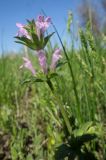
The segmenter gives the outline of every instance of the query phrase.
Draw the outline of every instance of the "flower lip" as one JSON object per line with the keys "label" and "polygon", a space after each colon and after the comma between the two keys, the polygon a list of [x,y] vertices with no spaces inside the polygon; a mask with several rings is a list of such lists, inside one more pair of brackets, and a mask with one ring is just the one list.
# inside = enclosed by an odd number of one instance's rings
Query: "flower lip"
{"label": "flower lip", "polygon": [[26,26],[20,23],[16,23],[16,25],[19,29],[19,30],[16,35],[16,36],[21,37],[27,37],[25,38],[31,39],[31,38],[27,31],[24,27]]}
{"label": "flower lip", "polygon": [[58,62],[61,57],[62,59],[61,50],[62,49],[57,48],[54,52],[52,56],[52,58],[51,67],[50,65],[51,70],[54,70],[55,69]]}
{"label": "flower lip", "polygon": [[16,23],[16,26],[20,28],[23,28],[24,26],[24,25],[20,23]]}
{"label": "flower lip", "polygon": [[31,61],[26,57],[22,57],[24,62],[24,64],[20,66],[20,70],[21,69],[24,67],[30,70],[34,76],[36,73],[36,72],[32,65]]}
{"label": "flower lip", "polygon": [[37,17],[37,19],[35,23],[36,23],[36,27],[39,38],[41,34],[45,34],[44,33],[47,29],[49,26],[51,22],[51,18],[50,17],[46,17],[46,19],[44,16],[40,15]]}
{"label": "flower lip", "polygon": [[42,22],[44,22],[44,16],[40,15],[37,17],[37,21]]}
{"label": "flower lip", "polygon": [[51,18],[50,17],[46,17],[45,21],[49,23],[51,23]]}
{"label": "flower lip", "polygon": [[46,75],[47,71],[47,65],[45,53],[43,50],[39,50],[37,55],[38,55],[39,64],[40,64],[42,70]]}

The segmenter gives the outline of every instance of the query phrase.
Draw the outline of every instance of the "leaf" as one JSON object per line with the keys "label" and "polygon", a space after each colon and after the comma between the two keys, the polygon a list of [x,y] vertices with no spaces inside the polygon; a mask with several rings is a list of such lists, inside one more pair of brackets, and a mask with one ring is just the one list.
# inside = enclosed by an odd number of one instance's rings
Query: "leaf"
{"label": "leaf", "polygon": [[19,41],[15,41],[15,43],[20,43],[18,44],[26,45],[26,43]]}
{"label": "leaf", "polygon": [[20,37],[16,36],[17,37],[13,37],[15,38],[28,44],[31,44],[32,42],[32,41],[24,36]]}
{"label": "leaf", "polygon": [[96,134],[84,134],[81,136],[79,136],[71,138],[70,142],[69,143],[72,148],[80,149],[83,144],[92,140],[98,137],[97,136]]}
{"label": "leaf", "polygon": [[26,83],[30,83],[31,81],[31,83],[40,82],[44,82],[44,80],[40,78],[32,77],[31,78],[23,80],[21,83],[22,85]]}
{"label": "leaf", "polygon": [[37,49],[37,45],[27,38],[25,37],[14,37],[16,38],[20,41],[16,41],[14,42],[22,44],[28,47],[33,50]]}
{"label": "leaf", "polygon": [[44,38],[44,41],[43,46],[44,48],[51,37],[55,32],[54,32],[50,34]]}
{"label": "leaf", "polygon": [[37,35],[33,33],[31,33],[32,35],[33,40],[35,43],[39,43],[39,39]]}
{"label": "leaf", "polygon": [[32,23],[33,22],[27,19],[26,20],[30,26]]}
{"label": "leaf", "polygon": [[51,73],[49,77],[50,79],[55,77],[59,75],[56,73]]}
{"label": "leaf", "polygon": [[66,61],[62,62],[59,62],[56,66],[56,68],[60,67],[68,62]]}
{"label": "leaf", "polygon": [[21,82],[22,85],[26,83],[27,83],[31,82],[31,77],[30,79],[26,79],[22,81]]}
{"label": "leaf", "polygon": [[39,78],[37,78],[32,81],[34,82],[44,82],[44,80]]}
{"label": "leaf", "polygon": [[92,140],[96,138],[97,137],[96,134],[84,134],[84,135],[77,137],[76,138],[77,141],[79,145],[83,145],[83,144]]}
{"label": "leaf", "polygon": [[93,122],[91,121],[89,122],[87,122],[82,125],[81,125],[79,129],[74,130],[74,135],[75,137],[79,136],[83,136],[82,135],[87,133],[88,129],[93,126]]}
{"label": "leaf", "polygon": [[27,28],[26,26],[26,29],[30,28],[30,31],[34,31],[34,33],[36,28],[35,27],[35,20],[33,18],[31,21],[27,19],[27,20],[29,27]]}
{"label": "leaf", "polygon": [[76,149],[78,148],[73,149],[69,144],[63,144],[59,146],[55,152],[55,159],[58,160],[66,160],[64,159],[71,160],[77,160],[77,159],[81,154],[82,153],[78,150]]}
{"label": "leaf", "polygon": [[58,160],[64,160],[64,158],[65,158],[69,155],[70,151],[70,147],[68,145],[64,144],[60,145],[57,149],[55,153],[55,159]]}
{"label": "leaf", "polygon": [[31,33],[32,39],[33,39],[33,43],[36,47],[37,50],[40,50],[42,47],[42,45],[38,37],[35,33]]}
{"label": "leaf", "polygon": [[21,41],[15,41],[15,42],[26,46],[33,50],[37,49],[36,48],[32,43],[30,46],[27,44]]}

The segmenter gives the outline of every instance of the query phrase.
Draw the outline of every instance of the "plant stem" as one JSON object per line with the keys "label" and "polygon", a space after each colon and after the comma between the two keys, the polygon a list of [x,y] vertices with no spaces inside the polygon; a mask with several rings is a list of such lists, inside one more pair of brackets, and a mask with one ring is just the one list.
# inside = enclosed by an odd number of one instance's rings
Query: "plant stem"
{"label": "plant stem", "polygon": [[72,77],[73,87],[75,95],[78,108],[78,112],[80,113],[80,104],[79,106],[80,102],[79,104],[80,100],[79,102],[78,92],[76,87],[76,83],[73,71],[72,66],[71,64],[68,56],[65,48],[59,34],[54,24],[53,23],[52,21],[52,25],[58,37],[63,49],[65,56],[67,60],[70,71],[71,77]]}
{"label": "plant stem", "polygon": [[[57,35],[63,49],[65,56],[67,60],[70,71],[72,79],[74,92],[75,93],[76,101],[78,106],[78,110],[80,114],[80,104],[79,106],[80,102],[79,104],[80,100],[79,102],[78,92],[76,86],[75,78],[74,75],[71,63],[70,62],[70,61],[65,48],[59,34],[53,22],[51,22],[52,25]],[[45,16],[47,16],[45,12],[44,11],[43,9],[42,11]]]}
{"label": "plant stem", "polygon": [[66,125],[68,130],[69,134],[72,135],[72,128],[70,124],[69,120],[67,116],[67,114],[60,100],[60,99],[56,93],[55,95],[55,91],[52,83],[50,79],[47,79],[47,83],[49,87],[52,92],[55,99],[58,105],[60,104],[60,110]]}

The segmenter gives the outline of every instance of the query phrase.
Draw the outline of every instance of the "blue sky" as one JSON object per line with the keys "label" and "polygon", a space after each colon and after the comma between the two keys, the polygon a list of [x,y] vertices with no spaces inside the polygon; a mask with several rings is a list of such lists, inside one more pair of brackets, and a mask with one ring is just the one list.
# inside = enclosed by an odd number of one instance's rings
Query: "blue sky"
{"label": "blue sky", "polygon": [[65,20],[67,17],[67,13],[70,8],[75,14],[77,6],[80,2],[80,0],[0,0],[0,53],[3,46],[4,50],[15,50],[19,48],[19,44],[15,44],[14,42],[14,38],[13,38],[17,31],[16,22],[26,23],[26,19],[36,18],[39,13],[41,13],[42,8],[46,13],[46,14],[50,16],[61,34],[62,32],[65,28],[66,27]]}
{"label": "blue sky", "polygon": [[0,51],[1,53],[1,48],[4,48],[4,50],[8,50],[9,51],[13,50],[13,51],[18,49],[19,48],[19,44],[15,44],[14,40],[13,36],[14,37],[17,31],[16,22],[26,23],[26,19],[30,19],[35,18],[41,13],[42,8],[46,13],[47,15],[51,17],[57,28],[60,34],[65,30],[66,25],[65,20],[67,17],[68,10],[72,10],[75,16],[76,21],[77,19],[77,18],[76,14],[78,5],[81,3],[81,0],[0,0]]}

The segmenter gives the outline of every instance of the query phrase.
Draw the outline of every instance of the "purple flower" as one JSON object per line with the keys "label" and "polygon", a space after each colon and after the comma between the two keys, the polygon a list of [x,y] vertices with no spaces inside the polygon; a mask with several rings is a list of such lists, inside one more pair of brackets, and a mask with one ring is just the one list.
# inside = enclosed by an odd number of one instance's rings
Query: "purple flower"
{"label": "purple flower", "polygon": [[51,18],[49,17],[44,18],[44,16],[41,16],[41,15],[37,17],[36,24],[36,28],[38,37],[40,37],[41,34],[45,34],[44,33],[49,26],[51,22]]}
{"label": "purple flower", "polygon": [[56,49],[52,56],[52,60],[50,68],[52,69],[50,70],[54,70],[56,68],[57,62],[58,62],[60,58],[62,58],[61,54],[61,50],[59,48],[57,49]]}
{"label": "purple flower", "polygon": [[17,34],[18,37],[23,37],[23,36],[29,39],[31,39],[27,31],[24,27],[26,26],[20,23],[16,23],[16,25],[19,29],[18,33]]}
{"label": "purple flower", "polygon": [[24,57],[23,56],[24,64],[20,66],[20,69],[24,67],[30,70],[34,76],[36,73],[36,72],[32,65],[31,61],[28,59],[28,58]]}
{"label": "purple flower", "polygon": [[47,66],[45,52],[43,50],[39,50],[38,53],[38,57],[39,63],[43,72],[46,73],[47,73]]}

